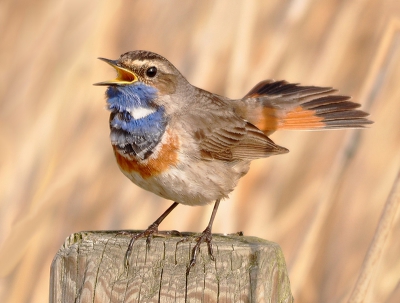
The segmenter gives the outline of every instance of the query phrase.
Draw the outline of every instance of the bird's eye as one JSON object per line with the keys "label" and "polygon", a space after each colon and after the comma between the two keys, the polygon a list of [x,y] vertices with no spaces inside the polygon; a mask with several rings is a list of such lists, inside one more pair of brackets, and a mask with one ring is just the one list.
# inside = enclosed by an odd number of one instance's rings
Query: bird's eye
{"label": "bird's eye", "polygon": [[150,67],[146,70],[146,75],[151,78],[155,77],[157,73],[157,68],[154,66]]}

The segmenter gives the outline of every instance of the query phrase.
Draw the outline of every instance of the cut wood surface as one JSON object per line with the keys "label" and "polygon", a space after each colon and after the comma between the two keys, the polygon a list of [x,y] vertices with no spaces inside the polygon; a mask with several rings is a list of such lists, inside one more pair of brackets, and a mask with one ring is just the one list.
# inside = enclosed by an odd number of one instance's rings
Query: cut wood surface
{"label": "cut wood surface", "polygon": [[123,235],[116,231],[102,232],[88,232],[76,233],[69,236],[54,258],[51,268],[50,289],[50,302],[175,302],[293,302],[284,257],[280,248],[276,243],[253,237],[213,234],[214,262],[209,258],[206,244],[202,245],[196,264],[186,276],[186,272],[196,234],[184,233],[188,240],[180,243],[181,236],[154,237],[147,250],[145,239],[140,239],[134,244],[128,270],[124,265],[124,257],[131,235]]}

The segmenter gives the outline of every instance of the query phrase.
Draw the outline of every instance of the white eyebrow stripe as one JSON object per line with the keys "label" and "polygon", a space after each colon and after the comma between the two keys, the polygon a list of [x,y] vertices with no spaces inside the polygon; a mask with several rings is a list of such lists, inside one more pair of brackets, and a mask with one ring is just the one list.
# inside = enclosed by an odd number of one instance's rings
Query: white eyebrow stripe
{"label": "white eyebrow stripe", "polygon": [[137,120],[145,117],[157,111],[153,108],[141,107],[133,107],[135,108],[131,108],[129,112],[133,118],[133,119]]}

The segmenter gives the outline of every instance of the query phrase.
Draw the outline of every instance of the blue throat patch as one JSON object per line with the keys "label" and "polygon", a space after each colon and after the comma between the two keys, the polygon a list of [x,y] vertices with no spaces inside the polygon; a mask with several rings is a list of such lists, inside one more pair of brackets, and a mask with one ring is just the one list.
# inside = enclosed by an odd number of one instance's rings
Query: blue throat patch
{"label": "blue throat patch", "polygon": [[[161,140],[166,128],[167,121],[164,115],[164,107],[160,106],[156,106],[153,102],[157,93],[156,89],[141,83],[124,86],[109,86],[106,92],[107,100],[107,108],[111,111],[110,120],[110,126],[111,132],[110,136],[112,143],[123,153],[135,156],[141,159],[146,159],[153,153],[153,149]],[[136,108],[148,109],[155,111],[141,118],[135,119],[131,116],[130,112]]]}

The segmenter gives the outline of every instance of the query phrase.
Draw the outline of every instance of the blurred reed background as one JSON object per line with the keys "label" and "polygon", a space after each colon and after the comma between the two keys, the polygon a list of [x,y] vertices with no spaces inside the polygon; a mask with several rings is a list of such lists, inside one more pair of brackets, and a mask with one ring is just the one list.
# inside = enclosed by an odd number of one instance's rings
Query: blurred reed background
{"label": "blurred reed background", "polygon": [[[325,0],[263,1],[204,0],[200,1],[99,1],[1,0],[0,5],[0,147],[0,302],[46,302],[48,298],[49,270],[52,259],[68,234],[84,230],[144,229],[172,203],[134,186],[118,169],[109,142],[108,113],[105,109],[104,89],[91,84],[112,78],[115,71],[95,58],[100,56],[115,59],[125,52],[137,49],[151,50],[166,57],[196,86],[233,98],[240,98],[260,80],[271,78],[310,85],[333,86],[362,104],[375,122],[370,129],[322,132],[278,132],[271,137],[275,142],[290,149],[291,153],[253,162],[251,170],[228,200],[223,202],[214,224],[214,232],[230,233],[239,231],[280,243],[284,253],[296,302],[346,302],[350,296],[400,165],[400,0],[369,0],[347,1]],[[397,213],[367,293],[367,302],[400,302],[400,219]],[[202,231],[208,221],[212,208],[179,206],[160,227],[165,230]]]}

